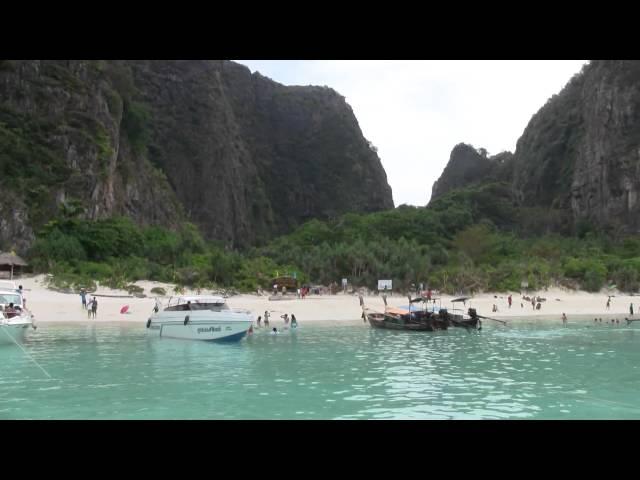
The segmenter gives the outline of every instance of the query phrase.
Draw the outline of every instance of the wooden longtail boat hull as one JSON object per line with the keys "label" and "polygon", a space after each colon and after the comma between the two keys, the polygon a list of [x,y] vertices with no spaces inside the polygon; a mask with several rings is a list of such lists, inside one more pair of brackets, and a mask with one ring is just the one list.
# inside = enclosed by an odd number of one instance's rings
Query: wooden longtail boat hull
{"label": "wooden longtail boat hull", "polygon": [[468,329],[477,329],[479,325],[479,317],[465,319],[458,315],[447,313],[444,315],[434,315],[429,312],[417,312],[410,315],[397,315],[374,312],[368,312],[366,317],[372,327],[387,329],[415,331],[427,331],[446,330],[450,327],[456,327]]}
{"label": "wooden longtail boat hull", "polygon": [[436,317],[426,318],[421,319],[417,318],[406,318],[387,315],[380,313],[366,313],[367,319],[372,327],[386,329],[417,331],[427,331],[446,330],[448,327],[448,322],[442,320]]}

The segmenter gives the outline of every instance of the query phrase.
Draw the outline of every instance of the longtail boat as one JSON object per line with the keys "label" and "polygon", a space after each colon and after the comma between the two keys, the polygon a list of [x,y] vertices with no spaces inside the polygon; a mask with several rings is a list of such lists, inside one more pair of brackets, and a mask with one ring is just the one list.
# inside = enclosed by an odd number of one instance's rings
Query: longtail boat
{"label": "longtail boat", "polygon": [[[481,330],[481,318],[474,308],[469,308],[466,314],[460,309],[454,308],[450,311],[445,308],[435,307],[435,298],[432,305],[428,307],[428,300],[422,297],[413,299],[409,298],[409,307],[391,307],[387,305],[386,296],[382,296],[385,304],[385,312],[379,312],[366,308],[362,297],[360,297],[360,303],[363,310],[363,319],[373,327],[399,330],[424,331],[446,330],[450,327],[464,328],[468,330],[475,329]],[[451,301],[455,303],[461,302],[465,303],[471,297],[461,297]],[[414,304],[422,301],[424,304],[422,309],[416,308]]]}

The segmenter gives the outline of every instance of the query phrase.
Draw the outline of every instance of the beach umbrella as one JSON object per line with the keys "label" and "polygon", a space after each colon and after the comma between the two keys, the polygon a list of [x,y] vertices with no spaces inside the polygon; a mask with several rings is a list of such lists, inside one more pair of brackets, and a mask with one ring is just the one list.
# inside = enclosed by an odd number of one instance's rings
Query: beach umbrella
{"label": "beach umbrella", "polygon": [[127,313],[129,309],[129,305],[126,305],[122,307],[120,311],[121,314],[125,314]]}

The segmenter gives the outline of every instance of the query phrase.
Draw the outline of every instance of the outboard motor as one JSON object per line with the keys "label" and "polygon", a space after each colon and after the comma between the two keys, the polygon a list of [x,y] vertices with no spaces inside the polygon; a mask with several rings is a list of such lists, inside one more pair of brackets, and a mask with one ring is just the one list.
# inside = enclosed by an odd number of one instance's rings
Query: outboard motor
{"label": "outboard motor", "polygon": [[469,308],[468,310],[468,314],[471,318],[472,320],[476,321],[476,326],[477,330],[481,330],[482,328],[482,323],[480,319],[477,314],[477,312],[475,308]]}

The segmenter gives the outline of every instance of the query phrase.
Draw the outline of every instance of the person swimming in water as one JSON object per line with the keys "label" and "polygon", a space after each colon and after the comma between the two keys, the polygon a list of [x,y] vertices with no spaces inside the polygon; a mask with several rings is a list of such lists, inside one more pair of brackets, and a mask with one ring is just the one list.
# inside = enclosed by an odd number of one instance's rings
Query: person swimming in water
{"label": "person swimming in water", "polygon": [[271,334],[278,334],[277,328],[275,327],[273,327]]}

